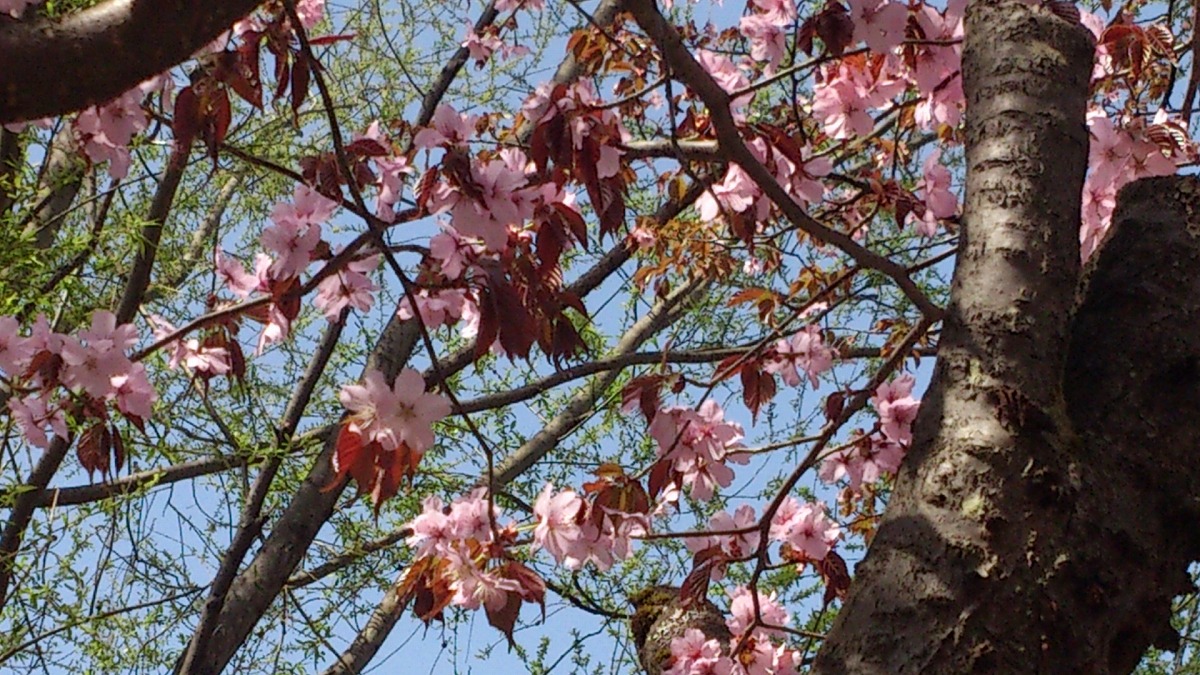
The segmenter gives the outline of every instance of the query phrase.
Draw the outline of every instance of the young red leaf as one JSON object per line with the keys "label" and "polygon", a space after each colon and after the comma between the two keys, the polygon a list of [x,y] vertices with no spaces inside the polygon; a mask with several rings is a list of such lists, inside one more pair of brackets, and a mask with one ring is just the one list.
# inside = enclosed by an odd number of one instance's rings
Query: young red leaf
{"label": "young red leaf", "polygon": [[505,592],[503,604],[485,604],[485,609],[489,624],[504,634],[508,641],[510,650],[515,644],[513,633],[522,603],[521,595],[514,591]]}

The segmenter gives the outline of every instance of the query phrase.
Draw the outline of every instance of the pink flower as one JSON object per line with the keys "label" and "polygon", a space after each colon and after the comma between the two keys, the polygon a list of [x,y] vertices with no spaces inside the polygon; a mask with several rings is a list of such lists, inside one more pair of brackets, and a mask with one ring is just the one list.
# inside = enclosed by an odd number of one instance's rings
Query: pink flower
{"label": "pink flower", "polygon": [[912,375],[906,374],[889,383],[883,383],[877,389],[871,401],[879,415],[884,434],[891,440],[902,443],[908,443],[912,439],[911,425],[915,419],[921,402],[911,396],[915,380]]}
{"label": "pink flower", "polygon": [[633,228],[630,232],[630,238],[639,250],[643,250],[652,249],[657,241],[657,236],[653,230],[640,225]]}
{"label": "pink flower", "polygon": [[[190,338],[185,340],[177,339],[170,343],[172,351],[169,360],[168,367],[175,370],[182,363],[186,369],[199,375],[223,375],[231,370],[228,350],[223,347],[202,346],[198,339]],[[153,333],[155,340],[161,340],[171,335],[176,331],[176,327],[159,315],[149,314],[148,319],[154,328]]]}
{"label": "pink flower", "polygon": [[785,543],[811,560],[823,560],[840,537],[840,528],[837,523],[828,518],[823,504],[811,503],[801,504],[789,495],[773,517],[768,534],[773,540]]}
{"label": "pink flower", "polygon": [[144,366],[140,363],[134,363],[128,373],[112,377],[111,384],[115,395],[117,407],[124,415],[144,420],[152,417],[153,403],[156,398],[156,392],[148,380]]}
{"label": "pink flower", "polygon": [[503,12],[510,11],[514,11],[521,8],[531,11],[541,11],[545,6],[545,0],[498,0],[495,6],[497,11]]}
{"label": "pink flower", "polygon": [[739,24],[739,30],[750,43],[751,51],[751,57],[757,61],[766,63],[772,69],[780,63],[786,54],[786,24],[781,25],[769,15],[761,14],[750,14],[741,18]]}
{"label": "pink flower", "polygon": [[[714,79],[725,92],[731,94],[748,86],[749,80],[728,56],[700,48],[695,54],[697,60],[700,64]],[[740,110],[750,103],[755,94],[749,92],[731,101],[731,110],[737,118],[740,114]]]}
{"label": "pink flower", "polygon": [[94,398],[103,399],[113,394],[113,378],[129,373],[133,365],[125,355],[125,350],[137,342],[136,330],[131,324],[116,325],[116,318],[111,312],[100,310],[93,313],[91,328],[80,333],[81,340],[70,336],[63,339],[61,353],[64,364],[62,378],[63,384],[69,387],[79,387]]}
{"label": "pink flower", "polygon": [[45,427],[49,425],[55,436],[65,440],[70,437],[63,411],[57,405],[51,408],[42,396],[32,396],[21,398],[15,397],[10,398],[8,404],[15,420],[28,441],[34,446],[45,449],[50,446],[50,440],[45,432]]}
{"label": "pink flower", "polygon": [[455,605],[474,610],[484,607],[489,610],[496,611],[503,608],[510,592],[521,593],[521,587],[516,580],[502,578],[493,573],[485,571],[476,565],[470,558],[455,553],[445,556],[450,563],[449,574],[451,580],[449,587],[455,594],[451,602]]}
{"label": "pink flower", "polygon": [[311,29],[320,21],[324,14],[325,4],[325,0],[297,0],[295,4],[296,13],[301,23],[305,30]]}
{"label": "pink flower", "polygon": [[416,453],[422,453],[434,444],[432,425],[449,414],[451,409],[448,400],[442,396],[424,392],[424,380],[415,369],[406,368],[397,375],[393,388],[388,387],[382,374],[375,370],[367,371],[362,385],[344,385],[339,395],[340,402],[352,413],[348,428],[369,442],[378,442],[386,450],[395,450],[403,443]]}
{"label": "pink flower", "polygon": [[[685,540],[685,544],[693,553],[718,545],[727,557],[740,559],[752,554],[757,550],[761,537],[759,530],[752,529],[741,534],[733,535],[714,534],[709,537],[690,537]],[[732,516],[724,510],[710,517],[709,530],[716,532],[753,528],[758,524],[754,508],[749,505],[741,505]]]}
{"label": "pink flower", "polygon": [[463,316],[463,310],[467,302],[466,289],[453,289],[433,290],[423,289],[415,294],[417,311],[414,313],[408,297],[402,298],[397,309],[397,314],[401,320],[407,320],[419,315],[423,324],[429,329],[433,329],[445,324],[450,324],[455,322]]}
{"label": "pink flower", "polygon": [[373,292],[378,289],[367,275],[378,266],[379,255],[372,255],[350,261],[343,269],[321,281],[318,285],[314,303],[323,313],[329,322],[334,322],[338,320],[343,309],[347,307],[352,307],[364,313],[370,310],[374,300]]}
{"label": "pink flower", "polygon": [[260,238],[264,247],[279,255],[269,268],[272,279],[285,279],[297,276],[306,269],[311,261],[311,256],[321,239],[320,223],[325,222],[337,208],[337,204],[306,186],[298,186],[295,191],[293,201],[277,203],[272,209],[271,216],[274,225],[265,229]]}
{"label": "pink flower", "polygon": [[548,551],[560,564],[569,559],[579,559],[579,542],[583,535],[578,519],[581,510],[586,507],[583,501],[573,490],[565,490],[553,496],[553,486],[548,483],[539,495],[534,505],[534,513],[538,523],[533,534],[534,546]]}
{"label": "pink flower", "polygon": [[[214,261],[216,274],[233,293],[243,298],[258,290],[267,290],[264,277],[246,272],[245,267],[238,261],[224,256],[221,247],[217,246],[214,253]],[[264,271],[272,264],[271,260],[263,256],[265,260]]]}
{"label": "pink flower", "polygon": [[467,48],[470,57],[476,61],[477,66],[482,66],[490,57],[493,52],[503,47],[503,42],[498,36],[490,32],[481,35],[475,31],[473,25],[468,25],[466,38],[460,45]]}
{"label": "pink flower", "polygon": [[0,0],[0,13],[4,13],[9,15],[15,19],[20,18],[25,9],[29,6],[36,4],[42,0]]}
{"label": "pink flower", "polygon": [[[694,628],[687,628],[681,637],[673,638],[670,644],[672,660],[670,668],[663,671],[663,675],[707,675],[720,672],[727,672],[732,665],[728,657],[722,655],[722,648],[718,639],[709,639],[701,630]],[[718,671],[718,663],[723,667]]]}
{"label": "pink flower", "polygon": [[400,201],[406,177],[415,172],[404,155],[393,157],[379,157],[374,160],[379,173],[378,183],[379,191],[377,198],[376,216],[389,223],[394,221],[395,217],[394,205]]}
{"label": "pink flower", "polygon": [[428,496],[422,503],[422,512],[406,525],[413,531],[406,539],[406,543],[415,549],[414,556],[418,558],[426,556],[436,552],[445,552],[447,544],[455,539],[451,536],[452,528],[452,523],[445,510],[442,500],[436,496]]}
{"label": "pink flower", "polygon": [[[729,615],[725,622],[734,636],[741,636],[755,620],[754,595],[757,595],[759,610],[758,615],[764,623],[773,626],[787,626],[790,622],[790,613],[777,601],[775,592],[768,595],[751,591],[748,587],[740,586],[730,591],[730,604]],[[779,630],[761,631],[766,635],[781,635]]]}
{"label": "pink flower", "polygon": [[702,500],[710,499],[716,486],[726,487],[732,482],[733,471],[726,465],[727,461],[745,463],[744,456],[730,452],[739,447],[743,436],[741,425],[724,421],[723,411],[715,401],[706,400],[698,410],[676,407],[659,410],[650,424],[649,433],[658,443],[660,457],[670,458],[674,469],[682,475],[683,487],[689,487],[693,497]]}
{"label": "pink flower", "polygon": [[831,369],[838,352],[824,344],[823,336],[818,326],[810,324],[789,338],[777,341],[774,346],[774,353],[764,362],[764,371],[781,375],[787,386],[798,386],[802,380],[797,369],[806,373],[813,388],[818,388],[818,376]]}
{"label": "pink flower", "polygon": [[452,228],[448,228],[444,231],[433,236],[430,241],[430,256],[439,263],[440,271],[447,279],[452,281],[461,278],[465,270],[469,267],[471,260],[483,252],[483,247],[465,240]]}
{"label": "pink flower", "polygon": [[851,18],[854,24],[854,42],[864,41],[872,51],[882,54],[888,53],[903,42],[908,18],[908,9],[905,5],[893,2],[877,0],[848,0]]}
{"label": "pink flower", "polygon": [[[739,165],[730,165],[721,183],[714,185],[703,193],[696,201],[696,206],[702,219],[706,221],[724,221],[727,213],[741,213],[747,211],[758,202],[761,192],[750,176]],[[757,220],[765,219],[768,213],[761,211],[755,214]]]}
{"label": "pink flower", "polygon": [[859,92],[851,83],[839,80],[833,82],[819,83],[814,87],[812,110],[814,117],[822,121],[825,132],[835,139],[845,139],[869,134],[874,128],[874,120],[867,111],[868,105]]}
{"label": "pink flower", "polygon": [[433,126],[422,129],[414,137],[414,145],[418,148],[423,148],[427,149],[444,145],[456,145],[465,144],[474,134],[474,127],[478,118],[474,116],[461,115],[451,106],[444,104],[438,106],[431,121]]}
{"label": "pink flower", "polygon": [[15,318],[8,316],[0,316],[0,368],[10,378],[18,377],[27,367],[35,351],[30,341],[20,336],[19,332],[20,325]]}

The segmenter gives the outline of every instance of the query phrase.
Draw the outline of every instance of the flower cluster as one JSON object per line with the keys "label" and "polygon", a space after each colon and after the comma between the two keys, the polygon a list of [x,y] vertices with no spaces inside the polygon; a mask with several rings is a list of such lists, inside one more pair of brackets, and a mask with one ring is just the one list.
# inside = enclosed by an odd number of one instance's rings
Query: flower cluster
{"label": "flower cluster", "polygon": [[[681,637],[673,638],[670,645],[671,657],[670,667],[663,671],[665,675],[794,675],[801,659],[798,653],[778,640],[791,619],[790,615],[773,594],[765,595],[744,587],[738,587],[730,591],[729,615],[726,623],[732,635],[730,645],[743,645],[743,651],[734,657],[724,654],[722,644],[716,639],[710,639],[699,629],[687,628]],[[756,617],[755,600],[759,609]]]}
{"label": "flower cluster", "polygon": [[[69,409],[77,410],[81,416],[102,422],[106,420],[105,404],[112,403],[123,416],[140,427],[151,414],[156,394],[141,363],[131,362],[126,353],[138,340],[137,332],[131,324],[117,324],[115,314],[99,309],[92,315],[90,327],[74,335],[55,333],[44,316],[39,316],[26,337],[21,335],[19,322],[14,317],[0,316],[0,366],[16,394],[7,403],[26,438],[33,446],[49,448],[48,428],[53,435],[65,440],[69,438],[67,419]],[[77,399],[81,405],[70,406],[71,399]],[[59,387],[65,388],[70,393],[63,396]],[[106,464],[86,467],[103,469]]]}
{"label": "flower cluster", "polygon": [[727,487],[732,481],[733,473],[726,462],[745,463],[746,458],[736,452],[745,433],[740,425],[724,420],[724,412],[719,404],[710,399],[703,402],[698,410],[676,406],[660,409],[650,424],[649,434],[657,442],[659,459],[671,462],[677,488],[688,488],[692,497],[701,500],[711,499],[716,486]]}
{"label": "flower cluster", "polygon": [[553,485],[547,484],[536,500],[533,508],[537,523],[533,536],[535,549],[545,550],[559,563],[572,570],[577,570],[590,561],[600,570],[607,570],[619,559],[627,558],[631,553],[631,538],[647,533],[649,524],[645,516],[638,514],[616,513],[596,503],[589,503],[580,495],[570,489],[554,494]]}
{"label": "flower cluster", "polygon": [[921,402],[911,395],[916,379],[906,374],[891,382],[881,384],[870,401],[879,416],[878,432],[866,435],[861,435],[847,447],[824,457],[819,473],[820,478],[828,484],[846,480],[850,494],[856,492],[865,484],[872,484],[884,477],[895,474],[912,440],[912,426]]}
{"label": "flower cluster", "polygon": [[802,380],[800,371],[804,372],[813,388],[818,387],[818,376],[832,368],[833,362],[837,355],[837,351],[825,344],[823,334],[818,326],[810,324],[789,338],[778,340],[764,360],[764,370],[769,373],[780,375],[788,386],[799,386]]}

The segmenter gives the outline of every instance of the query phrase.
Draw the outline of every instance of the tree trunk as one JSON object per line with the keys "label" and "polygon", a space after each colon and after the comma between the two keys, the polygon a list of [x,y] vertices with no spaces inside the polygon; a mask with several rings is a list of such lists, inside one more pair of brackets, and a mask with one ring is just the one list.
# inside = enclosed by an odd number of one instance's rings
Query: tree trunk
{"label": "tree trunk", "polygon": [[815,665],[818,673],[1122,673],[1132,671],[1147,645],[1173,646],[1170,599],[1190,589],[1187,566],[1200,552],[1195,528],[1200,492],[1200,468],[1192,461],[1200,436],[1200,212],[1200,182],[1186,177],[1140,181],[1121,192],[1112,235],[1092,265],[1086,290],[1077,293],[1080,195],[1087,154],[1084,108],[1093,50],[1085,30],[1043,10],[1018,3],[977,0],[968,8],[963,80],[968,99],[966,203],[962,244],[934,378],[915,427],[914,445],[897,478],[891,504]]}

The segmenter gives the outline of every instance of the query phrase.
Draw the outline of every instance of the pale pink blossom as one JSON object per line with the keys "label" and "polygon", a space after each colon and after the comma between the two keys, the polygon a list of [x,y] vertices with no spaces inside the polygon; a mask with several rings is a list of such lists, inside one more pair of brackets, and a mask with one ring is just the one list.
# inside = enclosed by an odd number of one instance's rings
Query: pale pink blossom
{"label": "pale pink blossom", "polygon": [[[741,636],[755,620],[754,599],[757,594],[759,617],[767,625],[785,627],[790,623],[790,614],[778,601],[775,592],[768,595],[755,592],[744,586],[738,586],[729,592],[730,600],[729,614],[725,622],[734,636]],[[764,630],[760,629],[755,631],[768,635],[782,635],[781,631],[772,629]]]}
{"label": "pale pink blossom", "polygon": [[825,344],[823,334],[818,326],[810,324],[789,338],[779,340],[775,343],[773,353],[764,362],[764,371],[780,375],[787,386],[798,386],[802,380],[799,371],[803,371],[807,376],[812,387],[817,388],[819,384],[818,376],[831,369],[838,352]]}
{"label": "pale pink blossom", "polygon": [[727,557],[734,559],[746,558],[757,550],[761,537],[760,531],[756,528],[757,522],[754,507],[745,504],[738,507],[732,516],[726,511],[721,511],[710,518],[708,529],[716,533],[741,529],[749,530],[740,534],[714,534],[708,537],[690,537],[684,540],[686,546],[695,553],[711,547],[719,547]]}
{"label": "pale pink blossom", "polygon": [[352,413],[347,427],[368,442],[378,442],[386,450],[395,450],[403,443],[416,453],[422,453],[434,444],[432,425],[449,414],[451,409],[449,401],[443,396],[425,392],[424,381],[419,372],[411,368],[406,368],[398,374],[392,387],[388,387],[382,373],[376,370],[368,370],[361,385],[344,385],[339,395],[340,402]]}
{"label": "pale pink blossom", "polygon": [[839,525],[828,517],[823,504],[811,503],[801,504],[790,496],[785,499],[786,507],[781,506],[773,518],[769,530],[769,534],[772,540],[779,541],[787,544],[810,560],[823,560],[841,536]]}
{"label": "pale pink blossom", "polygon": [[503,42],[498,36],[491,32],[486,32],[481,35],[475,31],[474,26],[468,24],[466,37],[460,46],[467,48],[469,55],[480,67],[489,59],[493,52],[503,47]]}
{"label": "pale pink blossom", "polygon": [[429,496],[422,501],[422,512],[406,525],[412,532],[406,539],[406,544],[415,549],[414,554],[417,559],[437,552],[444,552],[446,544],[456,539],[452,535],[453,527],[442,500],[436,496]]}
{"label": "pale pink blossom", "polygon": [[671,460],[673,468],[682,475],[683,487],[688,487],[693,497],[702,500],[710,499],[716,486],[726,487],[732,482],[733,472],[727,465],[728,460],[744,464],[746,458],[734,451],[740,447],[744,432],[739,424],[725,421],[723,410],[715,401],[708,399],[696,410],[679,407],[666,408],[657,412],[649,427],[649,433],[657,442],[659,456]]}
{"label": "pale pink blossom", "polygon": [[0,12],[8,15],[15,19],[20,18],[26,8],[32,5],[38,4],[42,0],[0,0]]}
{"label": "pale pink blossom", "polygon": [[879,415],[883,433],[891,440],[902,443],[910,443],[912,436],[911,426],[916,417],[921,402],[911,396],[916,379],[910,374],[906,374],[892,381],[881,383],[870,401]]}
{"label": "pale pink blossom", "polygon": [[422,322],[428,329],[432,329],[457,322],[463,315],[464,308],[467,303],[467,291],[463,289],[449,289],[433,290],[423,289],[414,294],[418,311],[414,312],[408,297],[402,298],[397,309],[397,314],[400,319],[407,320],[419,315]]}
{"label": "pale pink blossom", "polygon": [[882,54],[889,53],[903,42],[908,18],[908,9],[906,5],[895,2],[876,0],[847,0],[850,10],[850,15],[854,25],[854,42],[865,42],[872,51]]}
{"label": "pale pink blossom", "polygon": [[436,110],[431,121],[433,125],[420,130],[414,137],[414,145],[419,148],[431,148],[446,145],[458,145],[465,144],[474,134],[474,128],[478,117],[471,115],[461,115],[452,107],[446,104],[440,104]]}
{"label": "pale pink blossom", "polygon": [[682,636],[673,638],[670,644],[672,660],[670,668],[663,671],[663,675],[714,675],[720,672],[728,673],[732,664],[727,656],[723,656],[720,642],[716,639],[709,639],[701,630],[694,628],[686,628]]}
{"label": "pale pink blossom", "polygon": [[55,436],[65,440],[70,438],[64,413],[58,405],[49,406],[44,396],[13,397],[9,399],[8,404],[14,418],[26,438],[34,446],[45,449],[51,444],[45,430],[48,425]]}
{"label": "pale pink blossom", "polygon": [[152,416],[153,404],[156,399],[156,393],[147,376],[144,366],[140,363],[133,363],[131,368],[125,373],[113,377],[110,383],[118,410],[127,416],[145,420]]}
{"label": "pale pink blossom", "polygon": [[377,157],[374,161],[379,173],[378,181],[379,189],[377,197],[376,216],[388,223],[395,221],[395,214],[394,205],[399,202],[402,196],[406,177],[415,172],[404,155],[393,157]]}
{"label": "pale pink blossom", "polygon": [[35,352],[33,343],[19,335],[20,324],[16,319],[10,316],[0,316],[0,369],[11,378],[17,377],[26,369]]}
{"label": "pale pink blossom", "polygon": [[338,320],[343,309],[350,306],[366,314],[372,307],[377,286],[370,280],[368,274],[378,266],[379,255],[372,255],[350,261],[343,269],[321,281],[318,285],[314,305],[323,312],[328,321],[333,322]]}
{"label": "pale pink blossom", "polygon": [[535,548],[541,548],[548,552],[560,563],[572,558],[577,558],[578,546],[583,534],[577,517],[585,506],[583,501],[573,490],[564,490],[556,495],[553,494],[553,486],[548,483],[539,495],[534,505],[534,514],[537,520],[537,525],[533,534]]}

